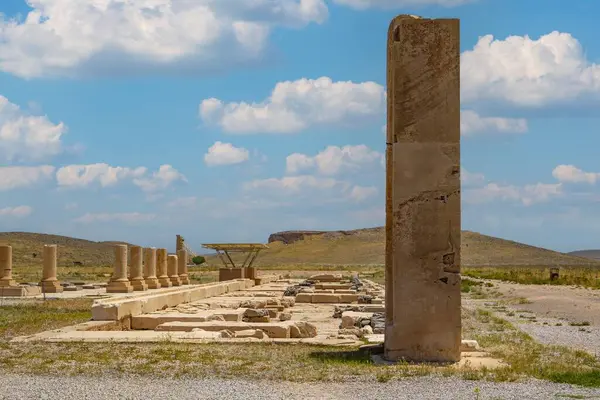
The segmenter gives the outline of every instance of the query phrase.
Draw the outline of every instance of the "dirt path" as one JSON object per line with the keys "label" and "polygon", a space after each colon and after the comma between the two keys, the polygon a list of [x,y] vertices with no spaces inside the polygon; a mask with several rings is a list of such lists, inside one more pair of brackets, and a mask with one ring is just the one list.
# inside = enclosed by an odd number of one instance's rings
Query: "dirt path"
{"label": "dirt path", "polygon": [[560,319],[570,323],[579,323],[586,321],[595,326],[600,326],[600,290],[587,289],[568,286],[530,285],[524,285],[499,282],[494,282],[500,292],[507,296],[526,299],[532,303],[518,304],[518,309],[529,311],[539,316],[543,316],[547,317]]}
{"label": "dirt path", "polygon": [[[483,306],[494,312],[500,317],[509,321],[518,328],[531,336],[540,343],[564,346],[585,351],[600,358],[600,290],[585,289],[565,286],[527,285],[515,284],[493,281],[494,287],[490,292],[491,296],[481,300],[475,300],[479,307]],[[497,291],[503,295],[498,296]]]}

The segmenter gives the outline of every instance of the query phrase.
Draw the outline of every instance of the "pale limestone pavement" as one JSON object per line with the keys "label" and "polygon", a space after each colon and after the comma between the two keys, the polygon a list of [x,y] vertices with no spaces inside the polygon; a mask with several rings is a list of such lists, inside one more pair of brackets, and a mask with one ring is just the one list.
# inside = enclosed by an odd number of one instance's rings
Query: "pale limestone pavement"
{"label": "pale limestone pavement", "polygon": [[388,112],[386,150],[386,309],[385,358],[389,360],[407,359],[419,362],[435,361],[455,362],[461,359],[460,227],[460,126],[459,19],[428,19],[402,14],[391,22],[388,35],[387,68]]}
{"label": "pale limestone pavement", "polygon": [[492,383],[480,381],[466,381],[455,378],[444,378],[424,377],[379,383],[373,379],[339,383],[322,382],[301,383],[237,379],[197,378],[179,379],[137,376],[63,376],[7,375],[1,374],[0,379],[0,400],[51,400],[55,399],[112,400],[122,399],[135,400],[171,399],[186,400],[190,399],[219,400],[239,399],[248,400],[329,400],[333,399],[360,400],[367,398],[381,400],[485,400],[492,399],[515,400],[529,399],[544,400],[555,400],[561,398],[595,398],[600,395],[600,390],[580,388],[540,381],[530,381],[522,383]]}

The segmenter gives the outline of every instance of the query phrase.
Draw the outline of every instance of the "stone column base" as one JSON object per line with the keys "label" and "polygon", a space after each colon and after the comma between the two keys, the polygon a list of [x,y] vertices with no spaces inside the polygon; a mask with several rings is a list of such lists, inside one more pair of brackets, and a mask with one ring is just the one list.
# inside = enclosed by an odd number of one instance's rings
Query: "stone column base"
{"label": "stone column base", "polygon": [[59,281],[42,281],[40,284],[41,289],[43,293],[62,293],[65,289],[60,285]]}
{"label": "stone column base", "polygon": [[131,282],[131,286],[132,286],[134,291],[144,291],[148,290],[148,286],[144,280],[143,279],[139,279],[137,280],[132,280]]}
{"label": "stone column base", "polygon": [[0,287],[13,287],[18,286],[16,282],[16,281],[12,280],[0,280]]}
{"label": "stone column base", "polygon": [[182,285],[188,285],[190,284],[190,280],[188,275],[180,275],[179,277],[182,283]]}
{"label": "stone column base", "polygon": [[158,281],[161,287],[165,288],[172,287],[173,285],[169,278],[167,277],[160,277],[159,276]]}
{"label": "stone column base", "polygon": [[133,288],[129,282],[130,281],[112,281],[108,284],[106,289],[107,293],[128,293],[133,292]]}
{"label": "stone column base", "polygon": [[220,268],[219,273],[219,282],[238,279],[244,279],[245,277],[245,272],[243,268]]}
{"label": "stone column base", "polygon": [[161,288],[161,285],[156,277],[152,278],[146,278],[145,281],[146,284],[149,289],[157,289]]}
{"label": "stone column base", "polygon": [[182,284],[181,280],[179,276],[175,277],[169,277],[169,279],[173,286],[181,286]]}

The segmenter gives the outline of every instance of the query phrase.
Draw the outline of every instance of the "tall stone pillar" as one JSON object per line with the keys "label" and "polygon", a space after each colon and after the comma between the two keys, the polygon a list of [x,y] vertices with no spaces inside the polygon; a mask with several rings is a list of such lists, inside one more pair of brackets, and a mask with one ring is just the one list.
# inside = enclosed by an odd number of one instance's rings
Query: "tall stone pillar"
{"label": "tall stone pillar", "polygon": [[12,278],[12,247],[9,245],[0,245],[0,287],[8,287],[17,286],[16,282]]}
{"label": "tall stone pillar", "polygon": [[145,282],[143,275],[142,251],[142,247],[138,246],[131,246],[130,251],[130,281],[134,291],[145,291],[148,289],[148,285]]}
{"label": "tall stone pillar", "polygon": [[168,275],[167,264],[167,249],[162,248],[157,250],[157,272],[158,280],[162,288],[163,287],[172,287],[172,284],[170,280]]}
{"label": "tall stone pillar", "polygon": [[177,251],[178,263],[178,274],[181,281],[183,285],[189,285],[190,283],[188,272],[188,262],[187,264],[188,257],[188,253],[186,249],[181,249]]}
{"label": "tall stone pillar", "polygon": [[402,15],[395,18],[389,27],[387,63],[388,117],[387,126],[387,198],[386,217],[386,323],[384,349],[384,357],[389,360],[402,359],[425,362],[454,362],[460,360],[461,334],[460,249],[461,204],[460,199],[460,87],[459,19],[422,19],[418,17]]}
{"label": "tall stone pillar", "polygon": [[161,286],[156,275],[157,249],[153,247],[149,248],[144,248],[144,274],[145,282],[149,289],[157,289],[161,287]]}
{"label": "tall stone pillar", "polygon": [[115,245],[114,248],[115,256],[113,276],[106,289],[108,293],[128,293],[133,291],[133,288],[130,283],[128,278],[127,257],[127,245]]}
{"label": "tall stone pillar", "polygon": [[43,266],[42,279],[40,286],[43,293],[59,293],[63,292],[63,288],[60,284],[57,278],[57,245],[53,244],[54,245],[44,245],[43,252]]}
{"label": "tall stone pillar", "polygon": [[167,261],[168,263],[168,273],[169,279],[173,286],[181,286],[182,284],[178,274],[178,256],[176,255],[168,255]]}

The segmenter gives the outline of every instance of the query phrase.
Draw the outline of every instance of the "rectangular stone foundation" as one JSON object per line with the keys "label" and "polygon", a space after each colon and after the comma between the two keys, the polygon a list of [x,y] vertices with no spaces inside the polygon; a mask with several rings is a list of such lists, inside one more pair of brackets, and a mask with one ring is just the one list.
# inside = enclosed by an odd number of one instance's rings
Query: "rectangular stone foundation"
{"label": "rectangular stone foundation", "polygon": [[219,282],[228,281],[238,279],[245,279],[245,272],[243,268],[220,268],[219,271]]}
{"label": "rectangular stone foundation", "polygon": [[41,288],[38,286],[5,286],[0,288],[0,297],[22,297],[33,296],[42,294]]}
{"label": "rectangular stone foundation", "polygon": [[250,280],[237,280],[225,282],[215,283],[185,287],[168,288],[166,291],[159,293],[150,292],[146,291],[125,299],[108,299],[96,300],[92,307],[92,319],[96,321],[119,320],[126,318],[161,310],[167,307],[173,307],[183,303],[188,303],[206,298],[218,296],[229,292],[240,291],[253,286],[254,282]]}
{"label": "rectangular stone foundation", "polygon": [[448,19],[431,20],[410,16],[398,16],[390,25],[388,40],[388,89],[386,228],[386,319],[384,357],[389,360],[406,360],[422,362],[454,362],[460,360],[461,332],[460,250],[461,205],[460,200],[460,114],[459,21]]}

